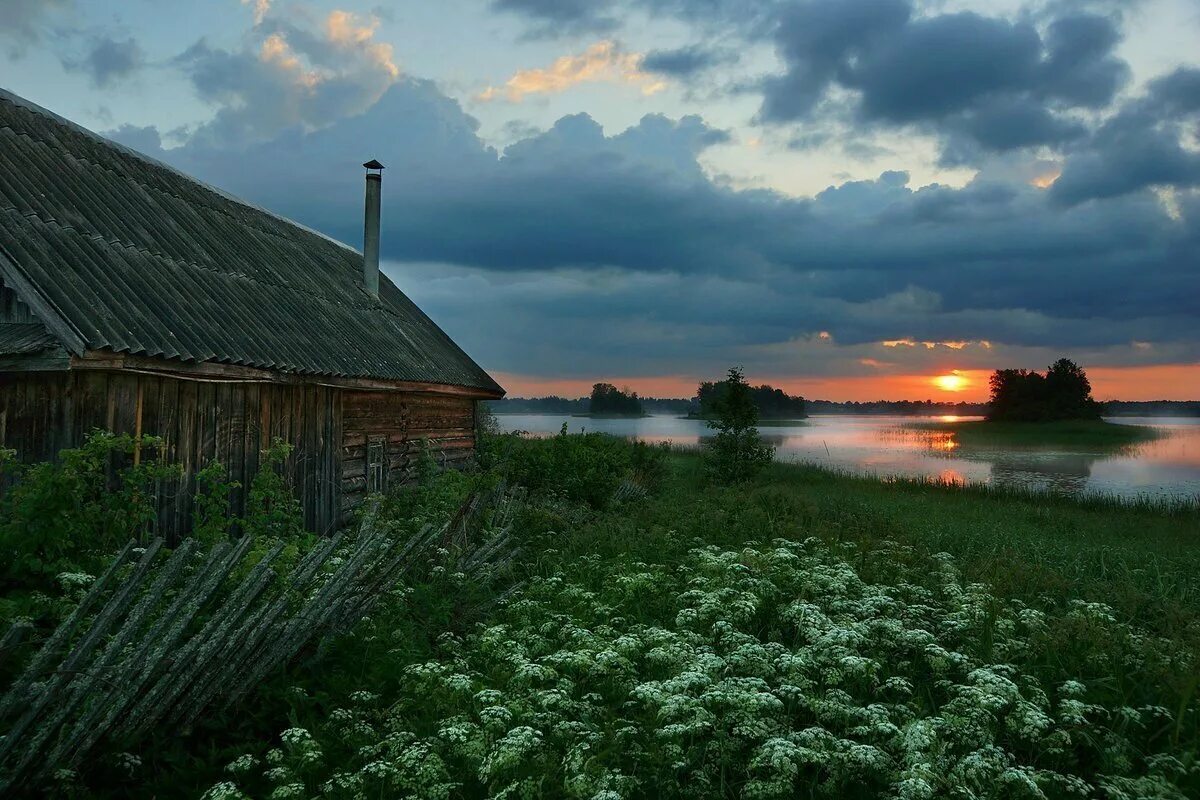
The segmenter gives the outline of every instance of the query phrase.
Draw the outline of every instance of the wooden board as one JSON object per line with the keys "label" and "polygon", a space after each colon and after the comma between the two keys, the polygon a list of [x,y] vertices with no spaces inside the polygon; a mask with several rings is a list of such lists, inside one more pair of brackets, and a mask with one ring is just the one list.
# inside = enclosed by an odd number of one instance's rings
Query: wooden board
{"label": "wooden board", "polygon": [[0,374],[0,446],[15,448],[26,463],[53,459],[62,448],[78,446],[96,428],[163,438],[166,458],[182,465],[185,473],[178,486],[160,486],[159,533],[174,540],[191,530],[195,472],[215,460],[225,465],[229,478],[243,485],[231,493],[232,512],[242,515],[248,490],[261,462],[261,452],[277,436],[296,448],[286,467],[286,478],[301,501],[306,526],[321,533],[333,530],[343,517],[341,491],[341,390],[324,386],[206,382],[118,371],[88,370],[75,372]]}

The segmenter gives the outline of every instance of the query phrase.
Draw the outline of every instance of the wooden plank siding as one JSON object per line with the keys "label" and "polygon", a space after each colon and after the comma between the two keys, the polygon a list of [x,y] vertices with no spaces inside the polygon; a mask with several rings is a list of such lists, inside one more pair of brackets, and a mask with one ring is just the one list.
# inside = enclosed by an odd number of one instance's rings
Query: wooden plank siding
{"label": "wooden plank siding", "polygon": [[177,486],[162,487],[161,532],[174,540],[190,531],[196,471],[217,459],[243,487],[230,495],[235,514],[244,512],[248,490],[265,450],[276,437],[295,447],[285,466],[285,474],[301,501],[306,528],[325,533],[342,524],[367,494],[367,450],[371,442],[381,443],[384,489],[409,482],[424,439],[439,464],[461,467],[473,458],[475,441],[474,404],[470,398],[417,393],[351,390],[314,384],[301,385],[196,381],[158,375],[96,369],[39,373],[0,373],[0,446],[14,448],[25,463],[52,459],[64,448],[78,446],[92,429],[163,437],[168,458],[182,465],[186,473]]}
{"label": "wooden plank siding", "polygon": [[65,371],[57,372],[0,374],[0,446],[15,449],[26,463],[53,459],[61,449],[78,446],[89,432],[96,429],[163,437],[169,458],[183,465],[186,474],[178,486],[163,487],[162,532],[173,539],[190,531],[196,471],[217,459],[243,487],[231,494],[234,513],[243,513],[250,483],[261,460],[260,450],[269,445],[272,433],[295,446],[286,466],[286,475],[302,503],[306,527],[319,533],[334,529],[343,517],[340,499],[340,453],[327,443],[340,440],[341,389],[317,386],[262,386],[250,383],[207,383],[146,374],[96,371]]}

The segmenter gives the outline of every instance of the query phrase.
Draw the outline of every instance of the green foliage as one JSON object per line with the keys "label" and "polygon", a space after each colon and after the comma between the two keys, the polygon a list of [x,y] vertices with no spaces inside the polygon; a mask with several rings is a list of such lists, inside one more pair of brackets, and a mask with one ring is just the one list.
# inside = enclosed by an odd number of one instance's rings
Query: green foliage
{"label": "green foliage", "polygon": [[[736,549],[698,546],[672,565],[588,556],[533,581],[489,623],[464,638],[444,637],[433,657],[413,664],[385,698],[366,687],[342,697],[312,729],[289,727],[259,765],[252,753],[237,762],[237,782],[254,796],[283,791],[328,796],[515,797],[826,798],[930,798],[965,791],[978,798],[1093,796],[1125,786],[1131,796],[1183,797],[1200,788],[1195,753],[1178,753],[1167,733],[1176,723],[1174,711],[1151,703],[1106,703],[1103,683],[1080,676],[1047,682],[1037,673],[1063,646],[1045,613],[963,580],[947,555],[923,559],[911,571],[888,565],[899,546],[886,544],[869,554],[852,547],[781,539]],[[1073,603],[1058,623],[1124,654],[1120,670],[1187,669],[1188,657],[1120,622],[1106,605]],[[887,583],[867,581],[853,565],[871,560],[892,573]]]}
{"label": "green foliage", "polygon": [[[1174,512],[900,482],[886,483],[775,463],[755,483],[726,488],[699,482],[706,459],[594,435],[564,435],[547,439],[499,435],[484,448],[484,469],[475,475],[438,470],[425,484],[390,495],[380,513],[398,531],[445,520],[468,497],[503,478],[535,488],[513,527],[526,555],[512,569],[525,586],[474,585],[452,566],[413,576],[407,589],[391,589],[369,619],[224,717],[209,721],[191,740],[172,736],[144,757],[138,796],[269,797],[927,797],[969,792],[975,797],[1193,797],[1200,793],[1200,566],[1195,510]],[[588,505],[588,496],[603,497],[600,466],[655,484],[654,502]],[[574,486],[560,474],[581,464],[595,486]]]}
{"label": "green foliage", "polygon": [[287,483],[285,476],[285,465],[294,448],[277,437],[264,453],[260,467],[251,483],[243,524],[246,535],[264,539],[286,537],[304,529],[302,511],[298,500]]}
{"label": "green foliage", "polygon": [[644,413],[642,405],[637,393],[628,389],[622,390],[609,383],[596,383],[592,390],[589,403],[589,414],[600,415],[640,416]]}
{"label": "green foliage", "polygon": [[533,438],[513,434],[497,437],[486,454],[485,465],[495,468],[512,482],[536,492],[557,493],[573,502],[580,502],[597,509],[607,506],[623,482],[632,480],[651,492],[663,475],[666,447],[635,443],[602,433],[568,434],[565,422],[559,435],[545,438]]}
{"label": "green foliage", "polygon": [[758,412],[751,387],[747,384],[741,369],[734,367],[729,370],[723,389],[711,404],[713,415],[706,424],[717,432],[704,443],[709,476],[717,482],[727,484],[749,480],[771,462],[775,450],[762,441],[757,430]]}
{"label": "green foliage", "polygon": [[438,466],[428,448],[422,449],[413,483],[397,488],[382,498],[381,516],[408,531],[417,531],[425,524],[442,525],[455,513],[469,495],[474,491],[494,485],[497,477],[489,473],[473,474],[454,469],[443,469]]}
{"label": "green foliage", "polygon": [[[806,402],[803,397],[789,395],[781,389],[765,384],[749,388],[750,395],[761,419],[784,419],[791,420],[802,419],[807,416]],[[700,407],[700,415],[708,420],[719,415],[718,409],[725,395],[732,388],[727,380],[718,382],[706,381],[700,383],[697,390],[697,397]]]}
{"label": "green foliage", "polygon": [[1072,361],[1062,358],[1051,365],[1044,376],[1036,371],[1013,369],[995,370],[989,381],[991,394],[988,417],[991,421],[1042,422],[1061,420],[1099,420],[1103,410],[1103,406],[1092,398],[1090,383],[1084,370]]}
{"label": "green foliage", "polygon": [[[10,592],[3,605],[27,614],[26,602],[13,604],[19,593],[35,592],[57,597],[61,574],[94,574],[119,546],[132,539],[144,541],[155,533],[164,492],[176,492],[183,468],[167,460],[161,439],[93,431],[79,448],[62,450],[57,460],[25,467],[17,463],[11,451],[0,451],[0,469],[19,479],[0,499],[0,548],[8,556],[1,569]],[[197,472],[193,512],[193,535],[208,544],[240,532],[257,538],[256,549],[275,539],[304,539],[302,509],[284,477],[283,466],[292,448],[277,439],[265,453],[259,472],[253,478],[243,519],[231,516],[230,498],[241,484],[229,480],[225,466],[215,461]]]}
{"label": "green foliage", "polygon": [[474,416],[477,439],[497,436],[500,432],[500,425],[492,405],[485,401],[475,401],[474,408]]}
{"label": "green foliage", "polygon": [[1109,453],[1136,444],[1161,438],[1165,435],[1162,429],[1148,426],[1113,423],[1098,419],[1046,421],[1033,425],[1022,422],[975,420],[949,422],[937,421],[906,424],[906,428],[952,434],[954,443],[965,448],[993,448],[997,447],[1042,449],[1050,447],[1068,447],[1087,452]]}
{"label": "green foliage", "polygon": [[194,499],[192,536],[206,543],[213,543],[227,536],[229,532],[231,512],[230,501],[232,492],[241,487],[239,482],[229,480],[225,466],[220,461],[214,461],[196,473],[196,491]]}
{"label": "green foliage", "polygon": [[93,431],[80,448],[61,450],[58,460],[16,469],[12,454],[3,457],[8,469],[17,472],[19,481],[0,498],[0,552],[5,553],[4,574],[9,586],[44,590],[55,586],[54,577],[62,572],[93,571],[97,563],[130,538],[144,540],[156,524],[161,487],[174,484],[180,473],[179,466],[165,462],[161,440],[151,436],[137,437]]}

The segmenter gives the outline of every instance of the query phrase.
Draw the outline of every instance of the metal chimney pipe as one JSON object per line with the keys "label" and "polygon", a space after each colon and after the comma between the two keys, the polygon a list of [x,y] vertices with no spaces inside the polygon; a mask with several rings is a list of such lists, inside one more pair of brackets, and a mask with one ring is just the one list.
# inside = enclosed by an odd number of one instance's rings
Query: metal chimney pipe
{"label": "metal chimney pipe", "polygon": [[381,172],[385,167],[375,159],[362,164],[366,170],[364,227],[363,264],[363,277],[364,287],[371,296],[379,297],[379,260],[381,197]]}

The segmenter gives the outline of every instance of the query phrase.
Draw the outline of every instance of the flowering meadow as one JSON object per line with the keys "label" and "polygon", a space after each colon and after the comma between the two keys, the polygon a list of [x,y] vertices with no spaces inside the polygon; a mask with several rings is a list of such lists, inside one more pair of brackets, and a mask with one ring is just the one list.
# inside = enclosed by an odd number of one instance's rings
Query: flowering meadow
{"label": "flowering meadow", "polygon": [[[690,531],[638,528],[636,551],[547,548],[522,587],[464,632],[438,634],[424,658],[410,658],[411,628],[378,616],[355,636],[395,670],[389,680],[350,681],[336,697],[294,685],[292,721],[268,745],[230,756],[207,798],[560,797],[612,800],[625,797],[1186,798],[1200,796],[1195,697],[1165,706],[1162,676],[1195,674],[1197,652],[1183,639],[1150,633],[1107,604],[1083,598],[1035,603],[999,595],[962,575],[953,556],[884,539],[867,545],[810,537],[714,543]],[[608,518],[582,523],[598,536],[637,511],[610,508]],[[569,541],[573,531],[548,531],[543,541]],[[719,502],[734,503],[743,492],[727,492]],[[454,592],[455,576],[448,574],[444,591]]]}
{"label": "flowering meadow", "polygon": [[[699,456],[590,436],[499,437],[474,473],[426,471],[418,484],[381,500],[378,519],[397,537],[450,522],[428,566],[409,571],[373,605],[369,617],[271,673],[235,707],[135,742],[113,741],[87,763],[57,772],[52,794],[65,797],[246,798],[913,798],[1200,798],[1200,511],[1080,501],[897,482],[883,484],[780,463],[735,486],[713,485]],[[499,531],[507,546],[483,567],[469,546],[495,539]],[[64,571],[65,587],[91,576]],[[68,609],[77,587],[56,602]]]}

